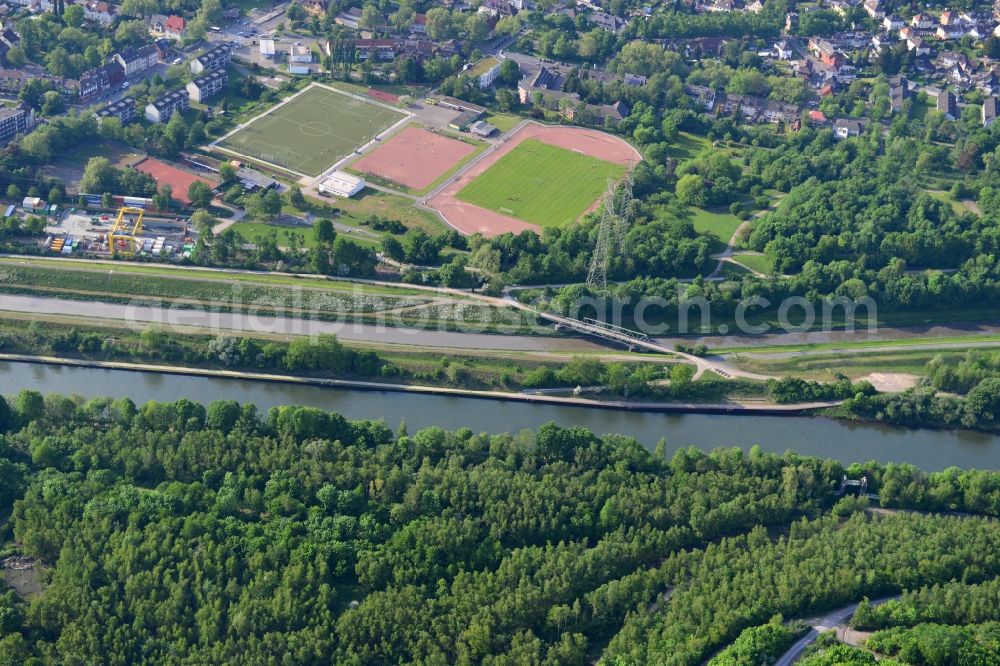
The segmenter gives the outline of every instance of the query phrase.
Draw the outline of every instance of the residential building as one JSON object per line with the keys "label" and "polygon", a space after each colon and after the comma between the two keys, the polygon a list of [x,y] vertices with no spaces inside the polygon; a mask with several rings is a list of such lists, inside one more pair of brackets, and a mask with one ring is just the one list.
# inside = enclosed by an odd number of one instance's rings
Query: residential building
{"label": "residential building", "polygon": [[602,11],[594,12],[587,15],[587,20],[596,26],[610,32],[618,33],[625,27],[626,23],[622,18]]}
{"label": "residential building", "polygon": [[426,14],[420,13],[415,13],[410,28],[410,32],[417,35],[426,35],[426,21],[427,19]]}
{"label": "residential building", "polygon": [[6,92],[12,94],[18,93],[29,80],[36,77],[33,77],[23,70],[15,69],[0,69],[0,91]]}
{"label": "residential building", "polygon": [[810,38],[808,45],[809,50],[821,61],[826,68],[835,71],[840,69],[846,62],[846,56],[826,39]]}
{"label": "residential building", "polygon": [[225,90],[229,80],[228,72],[224,69],[217,69],[195,79],[186,85],[186,90],[192,102],[203,103],[216,96],[220,93]]}
{"label": "residential building", "polygon": [[169,17],[167,15],[157,14],[153,14],[148,18],[147,26],[149,34],[154,37],[164,37],[166,34],[166,23]]}
{"label": "residential building", "polygon": [[156,65],[159,59],[159,54],[154,44],[148,44],[140,47],[129,47],[115,54],[113,58],[122,68],[126,79],[141,74]]}
{"label": "residential building", "polygon": [[433,42],[425,39],[401,39],[395,41],[395,49],[397,56],[402,56],[411,57],[422,61],[432,57],[435,50]]}
{"label": "residential building", "polygon": [[110,26],[118,17],[117,7],[107,2],[101,1],[92,1],[84,4],[84,17],[88,20],[106,26]]}
{"label": "residential building", "polygon": [[99,110],[94,114],[99,122],[106,118],[117,118],[123,126],[135,119],[136,113],[136,103],[134,98],[130,97],[125,97]]}
{"label": "residential building", "polygon": [[904,109],[904,102],[913,96],[909,88],[909,82],[904,77],[898,76],[889,79],[890,89],[890,106],[892,113],[901,113]]}
{"label": "residential building", "polygon": [[918,13],[911,18],[910,25],[914,28],[925,30],[933,29],[935,26],[935,22],[933,17],[927,14]]}
{"label": "residential building", "polygon": [[502,18],[514,15],[518,12],[513,5],[505,0],[483,0],[480,5],[477,11],[495,18]]}
{"label": "residential building", "polygon": [[960,39],[966,35],[966,30],[963,24],[940,24],[935,31],[935,35],[938,39],[945,40],[951,40]]}
{"label": "residential building", "polygon": [[231,60],[232,52],[230,45],[223,43],[215,46],[206,51],[190,62],[190,67],[193,74],[200,74],[227,66]]}
{"label": "residential building", "polygon": [[826,122],[825,114],[821,111],[817,110],[812,110],[807,113],[809,120],[812,124],[822,124]]}
{"label": "residential building", "polygon": [[393,39],[359,39],[354,41],[355,53],[358,60],[364,61],[373,59],[380,61],[391,61],[396,57],[396,53],[395,49],[396,43]]}
{"label": "residential building", "polygon": [[461,43],[455,39],[450,39],[444,42],[443,42],[438,45],[438,50],[441,57],[449,58],[454,55],[464,56],[464,54]]}
{"label": "residential building", "polygon": [[732,115],[737,113],[749,122],[765,122],[774,123],[783,122],[790,123],[795,121],[798,117],[800,110],[798,106],[751,96],[727,94],[721,106],[724,113]]}
{"label": "residential building", "polygon": [[0,144],[6,144],[18,135],[26,132],[34,126],[34,111],[24,103],[15,108],[0,108]]}
{"label": "residential building", "polygon": [[167,122],[174,112],[182,112],[189,108],[189,94],[187,90],[182,88],[168,93],[147,105],[145,109],[145,117],[150,122],[156,123]]}
{"label": "residential building", "polygon": [[852,136],[859,136],[865,129],[863,121],[855,119],[837,119],[834,124],[834,132],[836,137],[840,139],[845,139]]}
{"label": "residential building", "polygon": [[1000,115],[1000,105],[997,98],[992,96],[987,98],[982,105],[981,116],[983,127],[990,127],[996,120],[999,113]]}
{"label": "residential building", "polygon": [[165,25],[165,38],[181,41],[187,37],[187,25],[185,19],[179,16],[172,15],[167,18]]}
{"label": "residential building", "polygon": [[101,66],[87,71],[80,78],[80,88],[79,92],[81,101],[88,102],[96,99],[108,91],[124,82],[125,78],[125,69],[118,60],[113,61]]}
{"label": "residential building", "polygon": [[644,76],[626,73],[623,77],[623,82],[627,85],[637,87],[641,87],[646,85],[647,81],[647,77]]}
{"label": "residential building", "polygon": [[937,111],[941,112],[947,120],[954,120],[959,117],[959,113],[957,104],[957,100],[954,94],[948,91],[942,91],[937,94],[936,107]]}
{"label": "residential building", "polygon": [[683,88],[685,94],[689,97],[699,106],[708,111],[712,111],[715,106],[717,93],[715,89],[707,86],[693,85],[685,85]]}
{"label": "residential building", "polygon": [[169,41],[165,38],[157,38],[153,44],[157,51],[157,54],[159,61],[164,62],[169,58],[171,51],[171,46]]}
{"label": "residential building", "polygon": [[885,10],[882,6],[880,0],[865,0],[863,4],[864,9],[867,14],[878,21],[880,21],[884,18],[886,14]]}
{"label": "residential building", "polygon": [[894,32],[902,29],[905,25],[904,21],[899,17],[895,15],[888,15],[883,18],[882,24],[884,29],[889,32]]}
{"label": "residential building", "polygon": [[922,56],[930,54],[930,48],[919,34],[906,38],[907,49],[912,52],[917,56]]}

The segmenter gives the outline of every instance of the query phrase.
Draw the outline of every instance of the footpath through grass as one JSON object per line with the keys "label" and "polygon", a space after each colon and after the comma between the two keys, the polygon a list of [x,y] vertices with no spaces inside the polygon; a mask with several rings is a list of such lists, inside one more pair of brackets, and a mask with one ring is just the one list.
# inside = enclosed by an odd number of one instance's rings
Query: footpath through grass
{"label": "footpath through grass", "polygon": [[544,143],[535,139],[529,139],[518,145],[460,191],[457,198],[480,207],[542,226],[560,226],[577,220],[606,190],[608,177],[619,179],[625,171],[623,166]]}

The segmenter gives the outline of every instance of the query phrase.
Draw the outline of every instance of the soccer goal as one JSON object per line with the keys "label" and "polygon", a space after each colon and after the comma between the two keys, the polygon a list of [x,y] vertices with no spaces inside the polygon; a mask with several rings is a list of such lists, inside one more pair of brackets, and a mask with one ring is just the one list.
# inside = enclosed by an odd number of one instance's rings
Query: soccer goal
{"label": "soccer goal", "polygon": [[499,213],[503,215],[508,215],[513,216],[514,211],[511,209],[503,207],[499,207]]}

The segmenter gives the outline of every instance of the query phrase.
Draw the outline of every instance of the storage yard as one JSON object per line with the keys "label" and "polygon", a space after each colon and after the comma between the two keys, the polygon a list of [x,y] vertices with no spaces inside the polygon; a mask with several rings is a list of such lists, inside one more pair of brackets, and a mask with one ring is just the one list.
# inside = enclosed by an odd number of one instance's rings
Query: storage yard
{"label": "storage yard", "polygon": [[[154,257],[187,256],[193,249],[193,239],[189,234],[189,226],[186,219],[154,216],[144,216],[141,229],[132,242],[116,242],[114,249],[109,242],[109,235],[114,236],[115,214],[92,214],[74,211],[67,213],[60,218],[53,219],[45,228],[44,248],[53,253],[69,255],[79,251],[100,255],[112,255],[114,250],[121,254],[133,254],[140,257]],[[132,230],[130,226],[124,235],[129,236]]]}

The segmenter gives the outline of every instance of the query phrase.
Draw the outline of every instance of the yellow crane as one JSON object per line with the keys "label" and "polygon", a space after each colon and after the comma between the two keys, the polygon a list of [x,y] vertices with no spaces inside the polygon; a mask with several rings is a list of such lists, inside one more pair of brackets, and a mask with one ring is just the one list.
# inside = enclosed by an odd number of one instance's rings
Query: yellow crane
{"label": "yellow crane", "polygon": [[122,206],[119,210],[112,228],[108,235],[108,246],[110,251],[131,255],[134,255],[141,244],[139,237],[142,232],[142,224],[144,209],[136,207]]}

